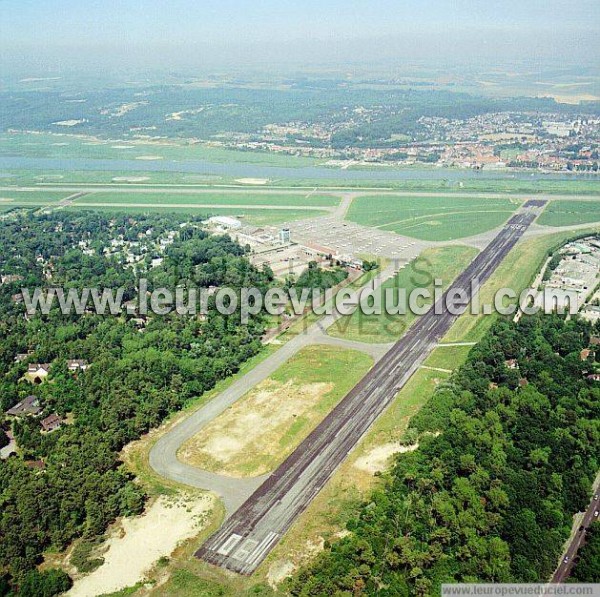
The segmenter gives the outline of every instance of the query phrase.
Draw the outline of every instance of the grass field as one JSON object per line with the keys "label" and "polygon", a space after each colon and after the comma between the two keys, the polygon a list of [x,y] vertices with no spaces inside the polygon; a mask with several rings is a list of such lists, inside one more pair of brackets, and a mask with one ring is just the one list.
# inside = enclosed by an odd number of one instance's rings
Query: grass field
{"label": "grass field", "polygon": [[131,203],[158,204],[220,205],[226,206],[233,205],[279,206],[330,207],[338,205],[340,201],[339,197],[327,195],[309,194],[300,194],[296,195],[253,192],[254,191],[232,193],[227,191],[195,194],[169,194],[168,189],[163,192],[134,193],[118,192],[92,192],[76,200],[75,203],[100,203],[123,204]]}
{"label": "grass field", "polygon": [[412,198],[389,195],[360,196],[353,201],[347,215],[348,220],[361,224],[425,240],[444,241],[475,235],[495,228],[503,224],[521,203],[504,199],[480,199],[461,197],[452,198],[440,197],[427,198],[421,197]]}
{"label": "grass field", "polygon": [[[451,246],[430,249],[423,252],[421,256],[404,269],[400,270],[399,274],[384,283],[379,290],[379,294],[383,297],[387,289],[406,289],[407,295],[416,288],[427,288],[432,291],[435,278],[443,279],[444,287],[449,286],[460,272],[462,272],[477,254],[477,249],[461,246]],[[342,317],[327,330],[329,335],[357,341],[373,343],[382,343],[394,341],[400,337],[416,316],[409,311],[406,315],[366,315],[359,309],[350,316]]]}
{"label": "grass field", "polygon": [[[91,185],[108,185],[112,184],[121,186],[133,184],[137,186],[150,185],[180,185],[204,187],[208,185],[235,184],[235,178],[216,175],[195,174],[182,172],[122,170],[117,169],[104,171],[96,170],[53,170],[39,169],[17,170],[4,170],[0,182],[2,186],[14,185],[21,186],[64,184]],[[253,188],[249,185],[242,185],[246,188]]]}
{"label": "grass field", "polygon": [[73,193],[67,192],[56,192],[50,191],[46,192],[26,191],[0,191],[0,205],[43,205],[54,202],[57,202]]}
{"label": "grass field", "polygon": [[97,207],[74,204],[65,208],[71,210],[88,210],[112,213],[174,213],[208,217],[222,215],[236,217],[249,224],[255,226],[276,225],[295,220],[325,215],[327,212],[315,210],[292,210],[243,209],[188,207],[129,207],[117,204],[109,206]]}
{"label": "grass field", "polygon": [[600,199],[598,202],[586,201],[554,201],[549,204],[542,215],[538,220],[539,224],[558,227],[563,226],[593,223],[594,222],[600,222]]}
{"label": "grass field", "polygon": [[45,133],[39,134],[22,133],[0,135],[0,155],[63,159],[83,158],[92,159],[132,160],[150,157],[170,161],[207,161],[215,163],[243,163],[270,166],[293,167],[311,166],[319,163],[314,159],[269,152],[249,151],[240,151],[191,143],[176,139],[158,142],[111,140],[102,140],[91,137]]}
{"label": "grass field", "polygon": [[281,463],[349,390],[363,377],[373,364],[372,359],[364,353],[327,346],[316,345],[304,348],[267,379],[251,390],[228,410],[206,426],[201,432],[181,447],[179,454],[181,460],[199,468],[237,477],[251,477],[267,473]]}
{"label": "grass field", "polygon": [[432,352],[429,358],[425,361],[424,365],[428,367],[438,368],[442,369],[453,370],[465,361],[469,352],[472,348],[472,346],[440,346]]}
{"label": "grass field", "polygon": [[[472,193],[505,193],[507,197],[511,194],[584,195],[600,195],[600,177],[594,179],[587,176],[572,176],[569,180],[555,175],[542,178],[500,178],[473,176],[464,179],[461,171],[448,169],[444,178],[424,178],[420,173],[411,179],[409,169],[407,178],[396,180],[379,180],[375,179],[349,180],[341,171],[338,179],[292,178],[283,177],[269,181],[267,185],[253,188],[304,188],[308,192],[317,189],[355,190],[366,189],[409,192],[438,192],[451,193],[459,197]],[[222,174],[207,174],[171,171],[146,171],[141,169],[143,161],[139,161],[140,169],[127,170],[119,169],[116,159],[112,170],[49,170],[43,167],[27,169],[5,169],[0,174],[0,185],[26,186],[42,184],[130,184],[124,179],[133,178],[136,185],[180,185],[206,187],[211,186],[235,185],[253,189],[250,184],[241,184],[237,176]],[[233,152],[243,154],[242,159],[252,159],[250,152]],[[17,155],[36,157],[24,151]],[[1,150],[0,155],[15,155]],[[261,152],[258,157],[265,158]]]}

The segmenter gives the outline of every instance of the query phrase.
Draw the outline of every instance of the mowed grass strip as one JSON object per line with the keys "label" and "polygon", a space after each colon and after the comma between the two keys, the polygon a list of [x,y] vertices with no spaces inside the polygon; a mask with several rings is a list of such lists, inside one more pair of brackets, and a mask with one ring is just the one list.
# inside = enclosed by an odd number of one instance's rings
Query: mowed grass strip
{"label": "mowed grass strip", "polygon": [[[406,289],[407,298],[415,288],[427,288],[433,293],[435,279],[441,279],[445,288],[449,287],[456,277],[462,272],[479,252],[474,248],[462,246],[449,246],[428,249],[395,276],[383,283],[378,292],[381,297],[381,303],[385,309],[385,294],[387,289]],[[368,315],[358,308],[352,315],[343,317],[333,324],[326,332],[331,336],[369,343],[384,343],[394,341],[401,337],[415,317],[410,311],[403,315],[391,315],[384,313],[377,315]],[[394,301],[398,300],[394,292]]]}
{"label": "mowed grass strip", "polygon": [[538,220],[539,224],[556,227],[600,222],[600,199],[596,202],[592,201],[552,201],[546,208],[544,212]]}
{"label": "mowed grass strip", "polygon": [[168,213],[187,214],[191,216],[198,216],[207,217],[223,215],[238,218],[244,223],[255,226],[276,225],[296,220],[327,215],[326,211],[312,210],[279,210],[232,208],[212,208],[199,206],[179,207],[168,207],[158,206],[136,207],[119,204],[100,206],[88,206],[75,203],[64,208],[71,210],[89,210],[110,213],[129,213],[133,214],[148,213]]}
{"label": "mowed grass strip", "polygon": [[162,192],[91,192],[80,198],[75,202],[82,203],[127,204],[185,205],[221,205],[225,206],[234,205],[254,206],[309,207],[332,207],[338,205],[340,198],[335,196],[312,194],[308,193],[304,194],[267,193],[249,192],[217,192],[192,194],[188,193],[170,193],[166,190]]}
{"label": "mowed grass strip", "polygon": [[441,345],[436,348],[427,359],[424,364],[427,367],[443,369],[452,371],[465,362],[470,350],[474,347],[470,346],[445,346]]}
{"label": "mowed grass strip", "polygon": [[6,191],[0,190],[0,206],[9,205],[44,205],[62,200],[75,193],[65,192],[49,191],[45,192],[10,190],[12,191]]}
{"label": "mowed grass strip", "polygon": [[254,477],[271,471],[287,457],[338,402],[368,371],[373,363],[372,358],[361,352],[323,345],[305,347],[268,378],[251,390],[229,409],[210,423],[181,447],[179,457],[185,462],[202,469],[237,477]]}
{"label": "mowed grass strip", "polygon": [[404,235],[425,240],[444,241],[467,237],[491,230],[503,224],[522,202],[517,200],[458,197],[403,197],[390,195],[369,195],[355,198],[346,216],[348,220],[367,226],[374,227]]}

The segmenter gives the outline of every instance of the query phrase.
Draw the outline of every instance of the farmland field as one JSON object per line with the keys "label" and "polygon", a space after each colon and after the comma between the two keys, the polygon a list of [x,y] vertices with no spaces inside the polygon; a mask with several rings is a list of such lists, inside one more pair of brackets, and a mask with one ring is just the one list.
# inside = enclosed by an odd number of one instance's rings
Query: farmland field
{"label": "farmland field", "polygon": [[[405,289],[408,296],[414,288],[427,288],[433,290],[434,279],[439,278],[447,288],[472,260],[478,254],[476,249],[462,246],[434,248],[424,251],[422,255],[381,286],[379,291],[382,298],[387,289]],[[415,316],[408,308],[406,315],[389,315],[385,313],[378,315],[366,315],[359,309],[351,315],[342,317],[327,330],[328,335],[356,341],[375,343],[382,343],[394,341],[403,335],[409,325],[414,320]],[[393,299],[397,300],[396,292]]]}
{"label": "farmland field", "polygon": [[506,199],[488,199],[460,197],[453,198],[441,197],[401,197],[390,195],[360,196],[353,201],[346,218],[357,223],[425,240],[444,241],[462,238],[482,233],[502,225],[520,205],[519,201]]}
{"label": "farmland field", "polygon": [[550,203],[538,221],[539,224],[558,227],[563,226],[600,222],[600,199],[598,202],[586,201],[554,201]]}
{"label": "farmland field", "polygon": [[326,207],[335,206],[339,203],[339,197],[313,194],[301,194],[296,195],[260,193],[251,191],[245,192],[220,192],[189,194],[169,194],[168,189],[163,192],[92,192],[78,199],[76,203],[146,204],[203,205],[233,205],[280,206]]}

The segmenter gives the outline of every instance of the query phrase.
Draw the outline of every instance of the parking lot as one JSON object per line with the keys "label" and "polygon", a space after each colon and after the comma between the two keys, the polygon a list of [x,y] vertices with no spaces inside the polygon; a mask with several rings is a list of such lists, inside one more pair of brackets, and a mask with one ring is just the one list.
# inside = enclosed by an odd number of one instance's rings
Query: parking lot
{"label": "parking lot", "polygon": [[383,258],[408,262],[417,257],[429,243],[387,232],[373,229],[369,229],[359,225],[337,219],[333,216],[295,221],[285,225],[290,228],[294,242],[302,244],[319,244],[329,247],[341,255],[351,255],[355,257]]}

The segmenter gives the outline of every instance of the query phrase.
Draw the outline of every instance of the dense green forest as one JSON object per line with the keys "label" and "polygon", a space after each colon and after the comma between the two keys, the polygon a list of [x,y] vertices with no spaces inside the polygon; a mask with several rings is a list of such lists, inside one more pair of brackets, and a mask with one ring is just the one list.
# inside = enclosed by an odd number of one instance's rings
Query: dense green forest
{"label": "dense green forest", "polygon": [[600,522],[595,522],[590,528],[587,533],[585,542],[582,548],[579,550],[578,559],[571,573],[570,582],[587,583],[598,583],[600,576]]}
{"label": "dense green forest", "polygon": [[[158,424],[168,415],[237,370],[240,364],[260,350],[264,324],[262,315],[252,317],[247,326],[240,323],[239,312],[227,317],[218,313],[211,301],[207,317],[150,316],[145,320],[130,316],[62,315],[56,307],[48,314],[25,317],[24,306],[13,298],[21,287],[56,286],[126,288],[126,298],[131,298],[138,277],[148,278],[151,287],[183,285],[240,287],[245,284],[265,289],[273,282],[269,271],[252,268],[243,249],[228,237],[208,236],[193,218],[173,216],[141,216],[57,213],[46,215],[16,217],[0,223],[0,273],[23,278],[0,285],[0,428],[13,431],[18,445],[18,454],[0,462],[0,594],[53,595],[65,589],[71,581],[60,571],[39,573],[36,568],[46,550],[62,550],[79,535],[93,542],[117,516],[141,513],[146,497],[119,460],[119,451],[127,443]],[[7,417],[4,412],[32,393],[37,396],[43,411],[36,417]],[[25,379],[29,363],[50,363],[49,381],[36,385]],[[50,433],[41,433],[40,419],[54,413],[63,420],[60,428]],[[86,360],[91,366],[84,372],[68,371],[67,360]],[[149,265],[160,253],[164,261],[156,268]],[[135,252],[136,264],[127,263]]]}
{"label": "dense green forest", "polygon": [[420,445],[416,451],[399,456],[380,489],[361,507],[359,515],[348,523],[350,534],[327,549],[316,562],[298,573],[289,586],[293,596],[358,595],[405,596],[438,594],[441,583],[470,582],[547,581],[554,569],[572,524],[572,514],[586,507],[590,499],[592,482],[600,466],[600,384],[587,376],[600,366],[581,357],[581,351],[589,346],[591,334],[600,330],[576,319],[567,321],[558,316],[545,315],[524,319],[518,324],[502,321],[472,350],[467,361],[409,424]]}

